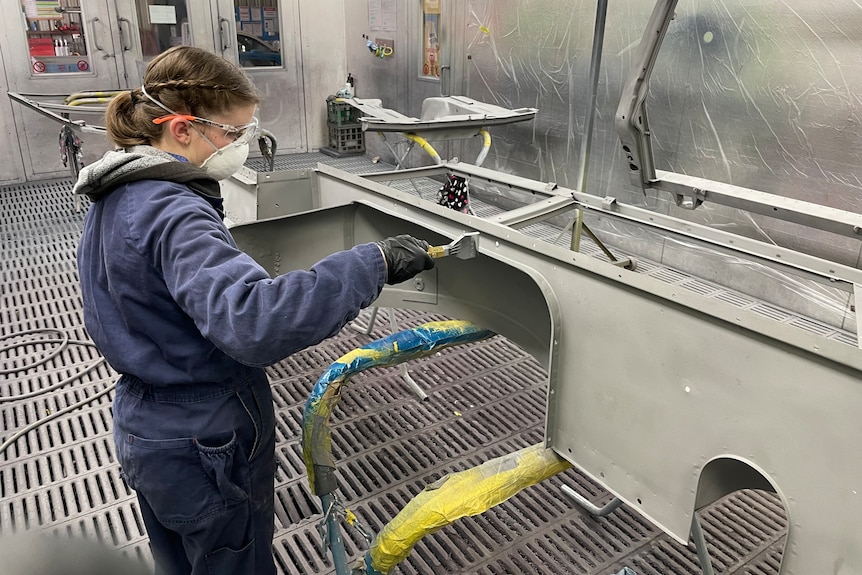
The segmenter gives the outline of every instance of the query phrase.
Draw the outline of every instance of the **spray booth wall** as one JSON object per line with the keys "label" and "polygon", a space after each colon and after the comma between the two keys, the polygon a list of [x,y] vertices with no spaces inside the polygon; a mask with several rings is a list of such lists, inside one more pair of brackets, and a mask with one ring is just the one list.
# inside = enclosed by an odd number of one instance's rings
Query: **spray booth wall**
{"label": "spray booth wall", "polygon": [[[857,152],[862,99],[862,6],[855,0],[680,0],[657,60],[647,101],[657,169],[682,173],[856,212],[862,205],[862,156]],[[586,109],[596,1],[576,0],[442,0],[450,12],[450,44],[464,49],[451,54],[453,69],[465,72],[451,83],[471,98],[512,108],[530,106],[540,109],[536,121],[492,128],[493,146],[484,166],[576,189]],[[666,193],[632,187],[614,124],[614,116],[626,78],[636,57],[653,2],[624,0],[609,2],[586,193],[604,195],[813,254],[858,268],[861,242],[709,204],[690,212],[675,207]],[[364,22],[348,14],[348,69],[365,69],[376,85],[386,84],[384,106],[407,101],[404,113],[418,115],[415,95],[423,92],[413,57],[402,50],[399,61],[379,62],[349,48],[351,38],[364,32],[351,29],[351,22]],[[422,16],[418,1],[399,3],[398,42],[402,45],[415,43],[410,37],[421,32],[410,21]],[[476,156],[480,142],[476,139],[456,148],[467,161]],[[360,97],[376,97],[374,85],[360,85]],[[414,151],[410,157],[414,166],[428,161]],[[447,158],[446,144],[440,154]]]}

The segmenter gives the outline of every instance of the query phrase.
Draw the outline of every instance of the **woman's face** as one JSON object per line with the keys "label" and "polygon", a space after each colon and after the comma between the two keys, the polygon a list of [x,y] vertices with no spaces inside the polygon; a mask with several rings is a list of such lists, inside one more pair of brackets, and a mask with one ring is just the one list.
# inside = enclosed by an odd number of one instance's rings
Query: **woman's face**
{"label": "woman's face", "polygon": [[[189,152],[186,156],[190,163],[199,166],[218,149],[222,148],[232,143],[236,138],[236,134],[227,132],[222,128],[206,124],[195,122],[190,132]],[[243,126],[252,122],[256,108],[255,103],[236,107],[224,113],[214,114],[206,119],[222,124],[233,126]]]}
{"label": "woman's face", "polygon": [[[201,121],[191,120],[191,116],[177,115],[165,123],[162,139],[152,144],[162,150],[185,157],[192,165],[199,166],[218,149],[225,147],[235,141],[237,134]],[[203,119],[220,124],[236,127],[244,126],[252,122],[256,108],[256,104],[247,104],[234,107],[224,113],[217,113]]]}

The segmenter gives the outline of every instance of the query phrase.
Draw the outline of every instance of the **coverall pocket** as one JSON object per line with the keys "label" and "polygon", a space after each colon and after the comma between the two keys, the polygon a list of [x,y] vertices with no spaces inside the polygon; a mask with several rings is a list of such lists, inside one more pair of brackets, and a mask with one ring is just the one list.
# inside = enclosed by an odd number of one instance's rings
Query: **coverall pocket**
{"label": "coverall pocket", "polygon": [[203,445],[195,438],[183,438],[154,440],[128,434],[118,446],[118,456],[130,486],[144,496],[158,519],[164,524],[179,524],[196,522],[248,499],[249,481],[248,463],[241,449],[237,449],[237,438],[234,432],[228,443],[215,447]]}
{"label": "coverall pocket", "polygon": [[251,567],[255,565],[255,542],[253,538],[249,543],[242,548],[237,550],[225,547],[212,552],[206,555],[206,563],[208,575],[234,575],[248,572]]}
{"label": "coverall pocket", "polygon": [[246,445],[246,449],[249,454],[249,461],[254,461],[260,452],[261,447],[270,441],[275,429],[275,416],[271,393],[267,381],[265,389],[266,393],[261,398],[261,391],[249,386],[237,392],[237,396],[244,410],[254,429],[254,435],[250,445]]}

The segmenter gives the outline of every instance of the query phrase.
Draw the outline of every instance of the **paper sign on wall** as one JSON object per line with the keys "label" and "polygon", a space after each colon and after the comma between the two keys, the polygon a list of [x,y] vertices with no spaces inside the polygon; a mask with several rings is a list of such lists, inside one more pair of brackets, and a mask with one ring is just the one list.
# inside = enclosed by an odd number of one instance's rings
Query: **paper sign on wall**
{"label": "paper sign on wall", "polygon": [[177,24],[176,9],[174,6],[154,5],[148,5],[150,22],[152,24]]}

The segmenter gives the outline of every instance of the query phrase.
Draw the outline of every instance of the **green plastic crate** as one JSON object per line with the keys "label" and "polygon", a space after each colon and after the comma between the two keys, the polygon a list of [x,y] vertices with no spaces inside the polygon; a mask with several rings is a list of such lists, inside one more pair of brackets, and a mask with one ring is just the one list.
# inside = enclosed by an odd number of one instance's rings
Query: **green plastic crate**
{"label": "green plastic crate", "polygon": [[360,153],[365,151],[364,138],[364,133],[360,124],[349,125],[345,126],[338,126],[329,124],[329,147],[336,152],[341,153]]}

